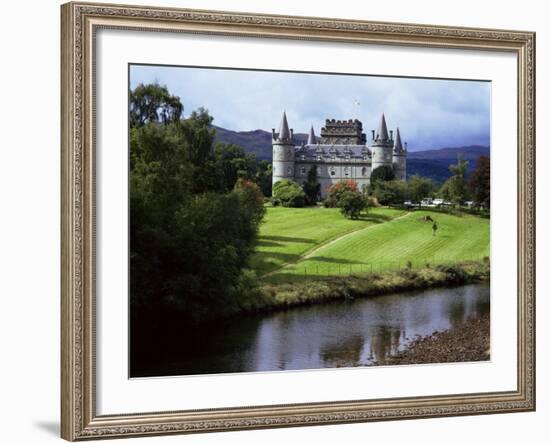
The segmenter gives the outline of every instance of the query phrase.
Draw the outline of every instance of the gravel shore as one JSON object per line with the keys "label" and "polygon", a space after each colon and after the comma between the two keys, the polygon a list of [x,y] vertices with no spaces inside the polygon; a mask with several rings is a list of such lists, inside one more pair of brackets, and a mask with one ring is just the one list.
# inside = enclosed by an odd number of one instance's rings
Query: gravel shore
{"label": "gravel shore", "polygon": [[430,335],[413,340],[406,349],[378,364],[383,365],[413,364],[482,361],[490,360],[490,319],[488,314],[478,318],[470,319],[452,329],[444,331],[437,331]]}

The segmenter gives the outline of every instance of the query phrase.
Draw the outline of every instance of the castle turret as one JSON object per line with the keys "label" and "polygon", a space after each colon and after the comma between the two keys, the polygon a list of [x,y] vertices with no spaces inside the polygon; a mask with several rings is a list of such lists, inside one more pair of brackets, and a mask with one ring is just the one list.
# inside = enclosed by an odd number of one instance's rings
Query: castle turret
{"label": "castle turret", "polygon": [[393,142],[392,137],[389,137],[384,114],[382,114],[378,131],[374,138],[371,146],[372,154],[372,171],[381,166],[387,166],[392,167],[393,163]]}
{"label": "castle turret", "polygon": [[290,179],[294,179],[295,157],[295,151],[293,139],[293,131],[289,128],[285,112],[283,112],[280,127],[278,134],[275,133],[275,129],[272,129],[272,137],[273,159],[272,163],[273,171],[273,177],[272,182],[273,184],[285,178]]}
{"label": "castle turret", "polygon": [[404,149],[401,139],[399,128],[397,128],[395,140],[393,150],[393,167],[396,180],[406,180],[406,159],[407,155],[406,144]]}
{"label": "castle turret", "polygon": [[317,141],[314,131],[313,124],[310,129],[310,132],[308,136],[307,145],[314,145],[318,142]]}

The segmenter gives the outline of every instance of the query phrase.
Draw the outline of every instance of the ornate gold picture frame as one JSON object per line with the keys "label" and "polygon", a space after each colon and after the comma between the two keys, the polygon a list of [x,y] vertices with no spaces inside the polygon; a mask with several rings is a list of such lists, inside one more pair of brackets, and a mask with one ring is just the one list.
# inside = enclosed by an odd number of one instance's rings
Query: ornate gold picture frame
{"label": "ornate gold picture frame", "polygon": [[[62,200],[61,389],[61,436],[70,441],[105,438],[269,428],[403,419],[530,411],[535,410],[535,34],[531,32],[372,22],[335,19],[264,15],[256,14],[83,3],[75,2],[61,7],[62,36],[61,47],[62,98],[61,132],[62,148]],[[96,233],[96,90],[96,32],[101,29],[132,31],[263,38],[291,41],[299,40],[338,43],[372,44],[429,48],[467,49],[511,53],[517,57],[517,162],[517,255],[517,390],[376,399],[247,406],[139,413],[129,410],[117,415],[97,415],[96,356],[96,251],[98,247]]]}

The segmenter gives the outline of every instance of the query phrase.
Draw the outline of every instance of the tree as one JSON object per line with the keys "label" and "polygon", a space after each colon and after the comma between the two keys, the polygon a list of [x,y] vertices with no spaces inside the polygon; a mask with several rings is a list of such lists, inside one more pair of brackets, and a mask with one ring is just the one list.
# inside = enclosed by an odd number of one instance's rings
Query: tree
{"label": "tree", "polygon": [[333,185],[329,187],[326,199],[324,201],[324,207],[339,207],[339,201],[342,194],[346,192],[359,192],[356,181],[351,180],[342,180]]}
{"label": "tree", "polygon": [[249,211],[250,217],[255,225],[259,225],[263,218],[266,211],[263,200],[264,197],[258,185],[249,179],[239,178],[235,185],[235,191],[241,201],[242,207]]}
{"label": "tree", "polygon": [[456,165],[449,165],[449,169],[452,175],[442,186],[439,192],[442,198],[451,201],[456,206],[462,205],[466,200],[468,196],[468,191],[465,177],[468,166],[468,162],[459,157]]}
{"label": "tree", "polygon": [[264,196],[271,197],[272,193],[272,164],[266,160],[261,160],[257,163],[255,176],[255,180]]}
{"label": "tree", "polygon": [[395,176],[393,168],[390,166],[384,165],[378,167],[371,172],[370,183],[373,184],[379,181],[387,181],[394,180]]}
{"label": "tree", "polygon": [[156,83],[146,85],[142,84],[138,85],[135,89],[130,92],[130,126],[133,127],[141,126],[147,123],[160,122],[167,124],[176,122],[180,119],[183,112],[183,106],[179,98],[170,94],[167,88]]}
{"label": "tree", "polygon": [[320,184],[318,181],[317,172],[317,168],[314,164],[309,168],[307,179],[303,185],[303,189],[306,196],[306,203],[309,205],[314,205],[317,203],[320,193]]}
{"label": "tree", "polygon": [[477,161],[476,168],[472,173],[468,182],[468,186],[474,201],[477,207],[483,207],[489,210],[490,206],[490,158],[486,156],[480,156]]}
{"label": "tree", "polygon": [[401,204],[409,198],[408,183],[400,180],[393,180],[391,181],[377,181],[371,186],[372,190],[372,195],[377,199],[379,203],[384,205],[391,204]]}
{"label": "tree", "polygon": [[247,154],[242,147],[232,144],[225,144],[220,142],[216,144],[214,153],[216,164],[216,170],[222,173],[220,186],[223,191],[229,191],[235,187],[235,185],[240,178],[253,179],[256,172],[256,159],[254,154]]}
{"label": "tree", "polygon": [[280,202],[282,206],[289,207],[304,207],[306,196],[299,184],[291,180],[283,179],[274,184],[272,189],[273,199]]}
{"label": "tree", "polygon": [[416,174],[409,178],[408,183],[408,194],[409,198],[412,202],[419,203],[425,198],[433,197],[437,189],[437,185],[432,179],[428,178],[424,178],[417,174]]}
{"label": "tree", "polygon": [[361,212],[366,206],[366,199],[360,192],[344,191],[340,196],[338,204],[340,211],[345,217],[349,218],[354,219],[358,218]]}
{"label": "tree", "polygon": [[[263,198],[256,185],[248,181],[237,183],[234,189],[226,191],[219,188],[219,177],[214,174],[216,162],[213,147],[212,117],[204,110],[200,109],[185,120],[170,123],[149,121],[131,128],[130,141],[130,280],[133,327],[140,325],[142,331],[172,319],[178,324],[192,325],[201,321],[237,311],[240,299],[243,272],[254,249],[259,225],[263,214]],[[135,322],[135,318],[146,318],[150,320]]]}

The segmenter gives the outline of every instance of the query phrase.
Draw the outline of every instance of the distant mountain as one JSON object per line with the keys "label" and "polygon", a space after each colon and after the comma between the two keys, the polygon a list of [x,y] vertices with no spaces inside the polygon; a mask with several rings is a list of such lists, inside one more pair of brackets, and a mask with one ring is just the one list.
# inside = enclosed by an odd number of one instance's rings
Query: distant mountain
{"label": "distant mountain", "polygon": [[[458,156],[469,161],[469,173],[474,169],[478,157],[482,155],[490,156],[490,151],[489,147],[475,145],[462,147],[433,149],[409,152],[407,160],[407,176],[417,174],[431,178],[439,183],[443,183],[450,175],[448,168],[451,163],[456,163]],[[247,153],[254,153],[258,159],[272,161],[271,133],[263,130],[243,131],[234,131],[214,126],[216,133],[215,141],[240,145]],[[295,133],[296,145],[307,141],[307,134]]]}
{"label": "distant mountain", "polygon": [[474,145],[475,146],[469,146],[453,148],[443,148],[409,152],[407,160],[407,176],[418,174],[422,176],[431,178],[437,182],[442,183],[448,179],[451,174],[448,168],[450,164],[456,163],[459,156],[469,162],[468,169],[468,174],[475,169],[477,160],[481,156],[490,156],[490,147]]}
{"label": "distant mountain", "polygon": [[[214,126],[216,133],[215,142],[231,143],[242,147],[246,152],[256,154],[257,159],[272,161],[272,133],[263,130],[243,131],[238,132]],[[297,144],[307,141],[307,134],[295,133],[293,134]]]}

